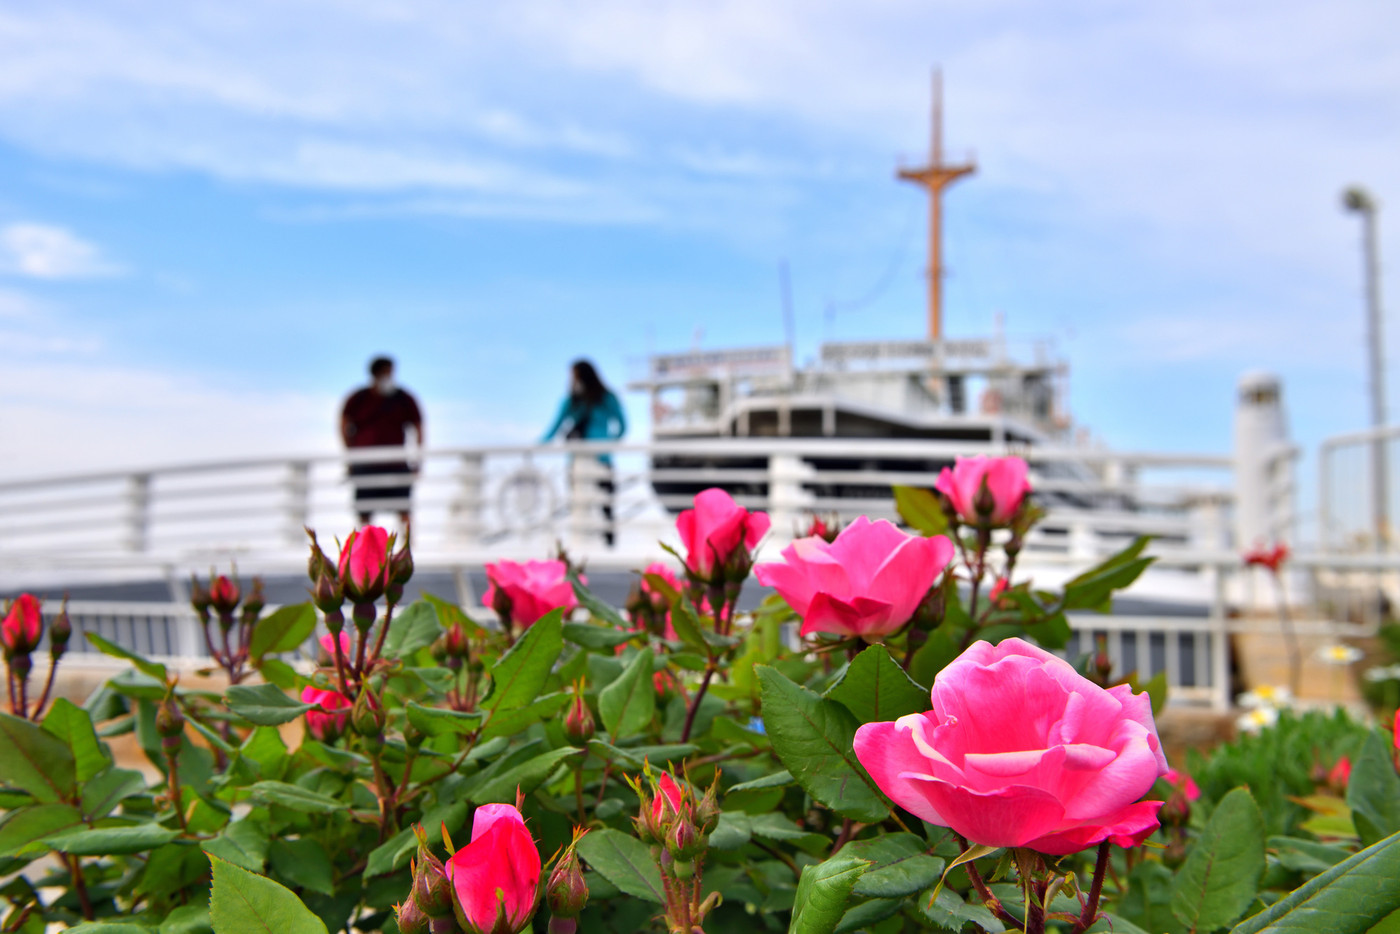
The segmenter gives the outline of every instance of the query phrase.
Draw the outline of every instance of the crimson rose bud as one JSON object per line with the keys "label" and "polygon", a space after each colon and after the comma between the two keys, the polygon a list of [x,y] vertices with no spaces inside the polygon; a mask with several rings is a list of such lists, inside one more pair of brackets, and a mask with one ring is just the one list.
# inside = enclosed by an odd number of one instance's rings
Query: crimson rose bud
{"label": "crimson rose bud", "polygon": [[7,656],[18,655],[26,655],[36,647],[41,639],[43,622],[39,601],[31,594],[23,593],[12,602],[0,628],[0,642],[3,646]]}
{"label": "crimson rose bud", "polygon": [[241,595],[239,587],[226,576],[219,575],[212,582],[208,592],[210,605],[222,615],[231,614],[238,605]]}
{"label": "crimson rose bud", "polygon": [[455,914],[459,925],[468,934],[516,934],[527,929],[538,904],[541,861],[535,844],[517,808],[503,804],[487,804],[478,808],[473,817],[471,842],[457,851],[446,863],[446,872],[453,889]]}
{"label": "crimson rose bud", "polygon": [[564,730],[571,743],[580,746],[586,745],[595,733],[595,721],[582,695],[576,694],[564,721]]}
{"label": "crimson rose bud", "polygon": [[386,530],[377,526],[367,526],[351,532],[341,550],[338,566],[339,575],[345,592],[357,603],[373,602],[381,596],[388,581],[390,539]]}

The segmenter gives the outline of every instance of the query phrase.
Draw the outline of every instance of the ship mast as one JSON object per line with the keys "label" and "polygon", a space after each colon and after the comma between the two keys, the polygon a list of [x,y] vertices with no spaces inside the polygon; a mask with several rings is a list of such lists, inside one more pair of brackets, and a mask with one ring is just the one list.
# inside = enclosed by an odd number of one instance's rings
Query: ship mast
{"label": "ship mast", "polygon": [[929,336],[930,341],[939,341],[942,336],[941,282],[943,273],[941,258],[941,201],[943,189],[958,179],[975,171],[975,163],[949,164],[943,162],[942,143],[942,95],[941,72],[936,68],[933,75],[931,152],[929,164],[924,167],[898,170],[898,178],[914,183],[926,189],[930,197],[928,288]]}

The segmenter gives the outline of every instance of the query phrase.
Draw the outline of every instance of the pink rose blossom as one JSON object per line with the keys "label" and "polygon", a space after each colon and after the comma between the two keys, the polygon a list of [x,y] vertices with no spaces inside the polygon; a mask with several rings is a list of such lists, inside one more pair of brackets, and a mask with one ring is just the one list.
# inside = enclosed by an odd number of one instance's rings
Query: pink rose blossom
{"label": "pink rose blossom", "polygon": [[446,861],[446,875],[452,885],[457,922],[469,934],[515,934],[527,928],[536,908],[540,890],[541,860],[537,847],[518,809],[508,804],[488,804],[478,807],[473,816],[471,840]]}
{"label": "pink rose blossom", "polygon": [[951,828],[974,843],[1000,847],[1027,847],[1049,854],[1070,854],[1106,839],[1125,847],[1140,843],[1157,828],[1160,802],[1140,800],[1167,768],[1146,693],[1134,695],[1126,684],[1105,690],[1077,673],[1067,662],[1014,637],[996,645],[977,641],[934,678],[931,712],[860,726],[854,741],[856,755],[878,785],[896,803],[928,822]]}
{"label": "pink rose blossom", "polygon": [[[329,657],[334,658],[335,654],[336,637],[329,633],[325,633],[318,640],[321,647]],[[342,657],[349,658],[353,653],[352,639],[347,632],[343,631],[338,634]]]}
{"label": "pink rose blossom", "polygon": [[905,627],[952,556],[954,546],[946,536],[925,537],[906,535],[889,522],[861,516],[842,530],[830,544],[818,537],[798,539],[781,552],[783,561],[758,565],[754,572],[761,584],[775,588],[803,619],[800,635],[827,633],[845,637],[864,637],[874,642]]}
{"label": "pink rose blossom", "polygon": [[518,626],[527,627],[555,609],[571,610],[578,604],[563,560],[533,560],[522,563],[506,560],[485,565],[489,583],[485,604],[494,607],[500,593],[510,600],[510,619]]}
{"label": "pink rose blossom", "polygon": [[[677,518],[676,526],[686,553],[685,561],[689,571],[703,581],[713,581],[722,576],[739,549],[752,550],[770,528],[770,517],[764,513],[750,511],[738,505],[728,493],[718,488],[709,488],[694,497],[694,508],[683,511]],[[747,572],[746,562],[743,568],[745,576]]]}
{"label": "pink rose blossom", "polygon": [[1195,801],[1199,799],[1201,794],[1197,785],[1189,774],[1169,768],[1161,777],[1185,796],[1188,801]]}
{"label": "pink rose blossom", "polygon": [[[971,525],[1006,526],[1017,511],[1024,498],[1031,491],[1026,461],[1017,457],[1003,457],[989,458],[981,455],[970,458],[957,458],[953,468],[943,468],[935,484],[935,489],[947,496],[963,521]],[[984,480],[990,497],[991,511],[989,517],[977,511],[977,502]]]}
{"label": "pink rose blossom", "polygon": [[37,647],[41,639],[43,622],[39,599],[28,593],[22,593],[12,602],[0,628],[0,642],[8,655],[27,654]]}
{"label": "pink rose blossom", "polygon": [[355,597],[377,598],[386,582],[384,573],[389,564],[389,535],[384,528],[376,526],[366,526],[350,533],[340,553],[338,564],[339,574],[347,592]]}
{"label": "pink rose blossom", "polygon": [[322,742],[332,742],[344,732],[352,704],[351,700],[338,692],[333,690],[319,689],[307,684],[302,690],[301,699],[303,703],[319,704],[325,712],[310,710],[306,712],[306,721],[308,730],[315,739]]}

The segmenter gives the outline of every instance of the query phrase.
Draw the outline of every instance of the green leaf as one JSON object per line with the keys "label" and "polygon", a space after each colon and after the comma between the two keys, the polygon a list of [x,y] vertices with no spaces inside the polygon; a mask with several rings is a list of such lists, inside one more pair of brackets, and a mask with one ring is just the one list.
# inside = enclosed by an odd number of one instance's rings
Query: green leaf
{"label": "green leaf", "polygon": [[869,860],[872,864],[855,886],[854,893],[866,897],[895,898],[910,895],[935,883],[943,872],[945,861],[926,852],[928,844],[916,835],[907,833],[892,833],[866,840],[854,841],[843,848],[841,853]]}
{"label": "green leaf", "polygon": [[563,638],[585,648],[596,649],[610,649],[623,644],[636,637],[637,633],[621,629],[582,623],[565,623],[562,630]]}
{"label": "green leaf", "polygon": [[893,492],[897,511],[905,524],[927,537],[944,534],[947,530],[947,518],[934,491],[928,489],[908,486],[894,485]]}
{"label": "green leaf", "polygon": [[92,921],[94,922],[83,922],[66,928],[66,930],[80,934],[151,934],[152,928],[142,925],[130,922]]}
{"label": "green leaf", "polygon": [[260,781],[249,787],[252,799],[262,803],[278,805],[293,810],[306,813],[332,813],[347,809],[346,803],[326,795],[299,786],[278,781]]}
{"label": "green leaf", "polygon": [[598,702],[602,723],[614,742],[640,731],[650,724],[655,712],[655,689],[652,678],[655,655],[650,648],[642,648],[637,651],[620,676],[600,692]]}
{"label": "green leaf", "polygon": [[[411,826],[403,829],[369,854],[363,876],[369,878],[392,871],[406,864],[419,845]],[[441,802],[426,812],[420,822],[426,831],[430,845],[442,844],[442,828],[445,823],[451,836],[465,822],[468,804],[464,798],[448,802]]]}
{"label": "green leaf", "polygon": [[463,787],[462,794],[475,804],[496,803],[514,803],[517,791],[528,794],[547,780],[565,759],[583,753],[582,749],[566,746],[543,753],[498,773],[481,772]]}
{"label": "green leaf", "polygon": [[106,816],[124,800],[145,791],[147,786],[144,775],[136,770],[110,768],[82,785],[80,796],[80,805],[83,812],[89,819],[95,820]]}
{"label": "green leaf", "polygon": [[636,838],[610,828],[591,831],[579,841],[578,852],[589,865],[624,893],[659,904],[665,904],[664,892],[657,864],[648,847]]}
{"label": "green leaf", "polygon": [[660,763],[684,757],[700,749],[694,744],[674,744],[631,746],[625,748],[617,747],[596,738],[588,742],[588,750],[600,758],[616,765],[627,771],[641,771],[645,762]]}
{"label": "green leaf", "polygon": [[327,895],[334,895],[334,869],[324,847],[316,841],[307,838],[292,840],[274,840],[269,847],[269,861],[273,870],[284,878],[298,886]]}
{"label": "green leaf", "polygon": [[407,720],[416,728],[428,736],[454,735],[470,735],[480,727],[482,716],[481,712],[464,712],[424,706],[413,701],[406,705]]}
{"label": "green leaf", "polygon": [[1400,779],[1392,762],[1390,750],[1377,731],[1372,730],[1367,736],[1351,772],[1346,794],[1347,805],[1351,808],[1353,820],[1362,845],[1370,845],[1400,830]]}
{"label": "green leaf", "polygon": [[540,697],[526,707],[498,710],[492,715],[489,722],[481,733],[481,739],[489,739],[498,736],[514,736],[535,722],[546,719],[557,713],[569,704],[572,694],[565,692],[554,692]]}
{"label": "green leaf", "polygon": [[302,645],[314,632],[317,620],[313,603],[305,602],[299,604],[284,606],[257,622],[254,628],[249,645],[249,653],[255,664],[266,654],[293,651]]}
{"label": "green leaf", "polygon": [[1263,816],[1248,789],[1236,788],[1222,799],[1175,877],[1171,905],[1172,913],[1193,932],[1207,932],[1229,925],[1239,918],[1254,900],[1265,866],[1264,843],[1265,833]]}
{"label": "green leaf", "polygon": [[840,702],[846,706],[860,723],[895,720],[907,714],[923,712],[931,708],[930,692],[913,681],[891,657],[884,645],[872,645],[862,651],[849,664],[839,679],[824,693],[826,698]]}
{"label": "green leaf", "polygon": [[302,681],[301,677],[291,665],[275,657],[264,657],[257,664],[257,669],[267,681],[276,685],[286,691],[294,691]]}
{"label": "green leaf", "polygon": [[880,820],[892,813],[889,803],[856,758],[852,746],[857,723],[853,715],[840,703],[822,698],[793,682],[769,666],[756,666],[761,688],[765,727],[775,752],[796,781],[815,799],[846,817],[867,822]]}
{"label": "green leaf", "polygon": [[1261,912],[1247,919],[1232,930],[1231,934],[1361,934],[1400,907],[1400,833],[1374,844],[1319,875]]}
{"label": "green leaf", "polygon": [[543,688],[563,647],[561,610],[554,610],[529,627],[521,637],[500,659],[491,669],[491,690],[481,705],[484,710],[493,711],[526,706],[534,700]]}
{"label": "green leaf", "polygon": [[802,871],[798,886],[788,934],[832,934],[841,920],[854,887],[869,865],[868,861],[852,856],[840,854],[818,865],[805,867]]}
{"label": "green leaf", "polygon": [[325,926],[292,892],[271,880],[240,868],[211,853],[212,887],[210,902],[211,923],[216,934],[327,934]]}
{"label": "green leaf", "polygon": [[86,638],[104,654],[132,662],[135,667],[143,673],[163,684],[168,683],[168,675],[166,667],[162,664],[153,662],[118,645],[93,632],[86,632]]}
{"label": "green leaf", "polygon": [[602,620],[615,630],[630,630],[631,626],[615,609],[605,602],[599,599],[575,577],[571,581],[578,602],[596,618]]}
{"label": "green leaf", "polygon": [[275,685],[266,683],[252,686],[237,685],[227,688],[226,703],[232,711],[255,725],[274,726],[292,721],[316,705],[299,702],[289,697]]}
{"label": "green leaf", "polygon": [[65,698],[57,698],[43,721],[43,729],[63,741],[74,757],[76,781],[86,782],[111,764],[105,749],[99,740],[88,713]]}
{"label": "green leaf", "polygon": [[265,827],[255,819],[245,818],[231,823],[218,835],[203,844],[205,852],[219,857],[251,871],[260,873],[266,860],[269,843]]}
{"label": "green leaf", "polygon": [[39,801],[52,803],[70,797],[75,790],[76,772],[74,756],[67,744],[39,726],[8,714],[0,713],[0,783],[26,790]]}
{"label": "green leaf", "polygon": [[932,684],[938,673],[961,654],[962,648],[959,642],[960,637],[956,628],[946,623],[930,633],[925,643],[917,649],[909,669],[910,675],[920,683]]}
{"label": "green leaf", "polygon": [[52,848],[75,856],[95,856],[139,853],[166,844],[180,836],[179,832],[151,822],[127,826],[102,827],[92,829],[82,828],[65,831],[46,838],[45,843]]}
{"label": "green leaf", "polygon": [[408,659],[420,649],[429,646],[444,633],[438,615],[432,604],[420,599],[395,616],[390,624],[383,648],[383,657],[391,659]]}
{"label": "green leaf", "polygon": [[1139,536],[1131,545],[1064,584],[1064,610],[1087,609],[1107,612],[1112,592],[1128,587],[1156,559],[1138,557],[1152,540],[1150,536]]}
{"label": "green leaf", "polygon": [[161,924],[158,929],[159,934],[208,934],[212,929],[208,906],[203,904],[191,904],[174,908]]}
{"label": "green leaf", "polygon": [[48,851],[42,841],[47,837],[62,831],[82,825],[82,816],[77,809],[65,804],[38,804],[10,811],[0,825],[0,858],[20,856],[36,856]]}

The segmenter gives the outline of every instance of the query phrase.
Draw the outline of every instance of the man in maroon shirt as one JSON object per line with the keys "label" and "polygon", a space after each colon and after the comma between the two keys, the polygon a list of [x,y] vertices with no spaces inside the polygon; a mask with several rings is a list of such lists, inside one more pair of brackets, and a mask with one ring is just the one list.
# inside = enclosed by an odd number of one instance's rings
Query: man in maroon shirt
{"label": "man in maroon shirt", "polygon": [[[371,385],[357,390],[346,399],[341,414],[341,436],[347,448],[402,447],[406,444],[406,428],[413,427],[420,452],[424,446],[423,418],[416,399],[394,383],[394,364],[391,358],[380,356],[370,363]],[[361,524],[369,523],[375,510],[397,509],[404,525],[409,523],[412,475],[417,471],[406,462],[377,462],[349,465],[349,471],[355,490],[355,503]]]}

